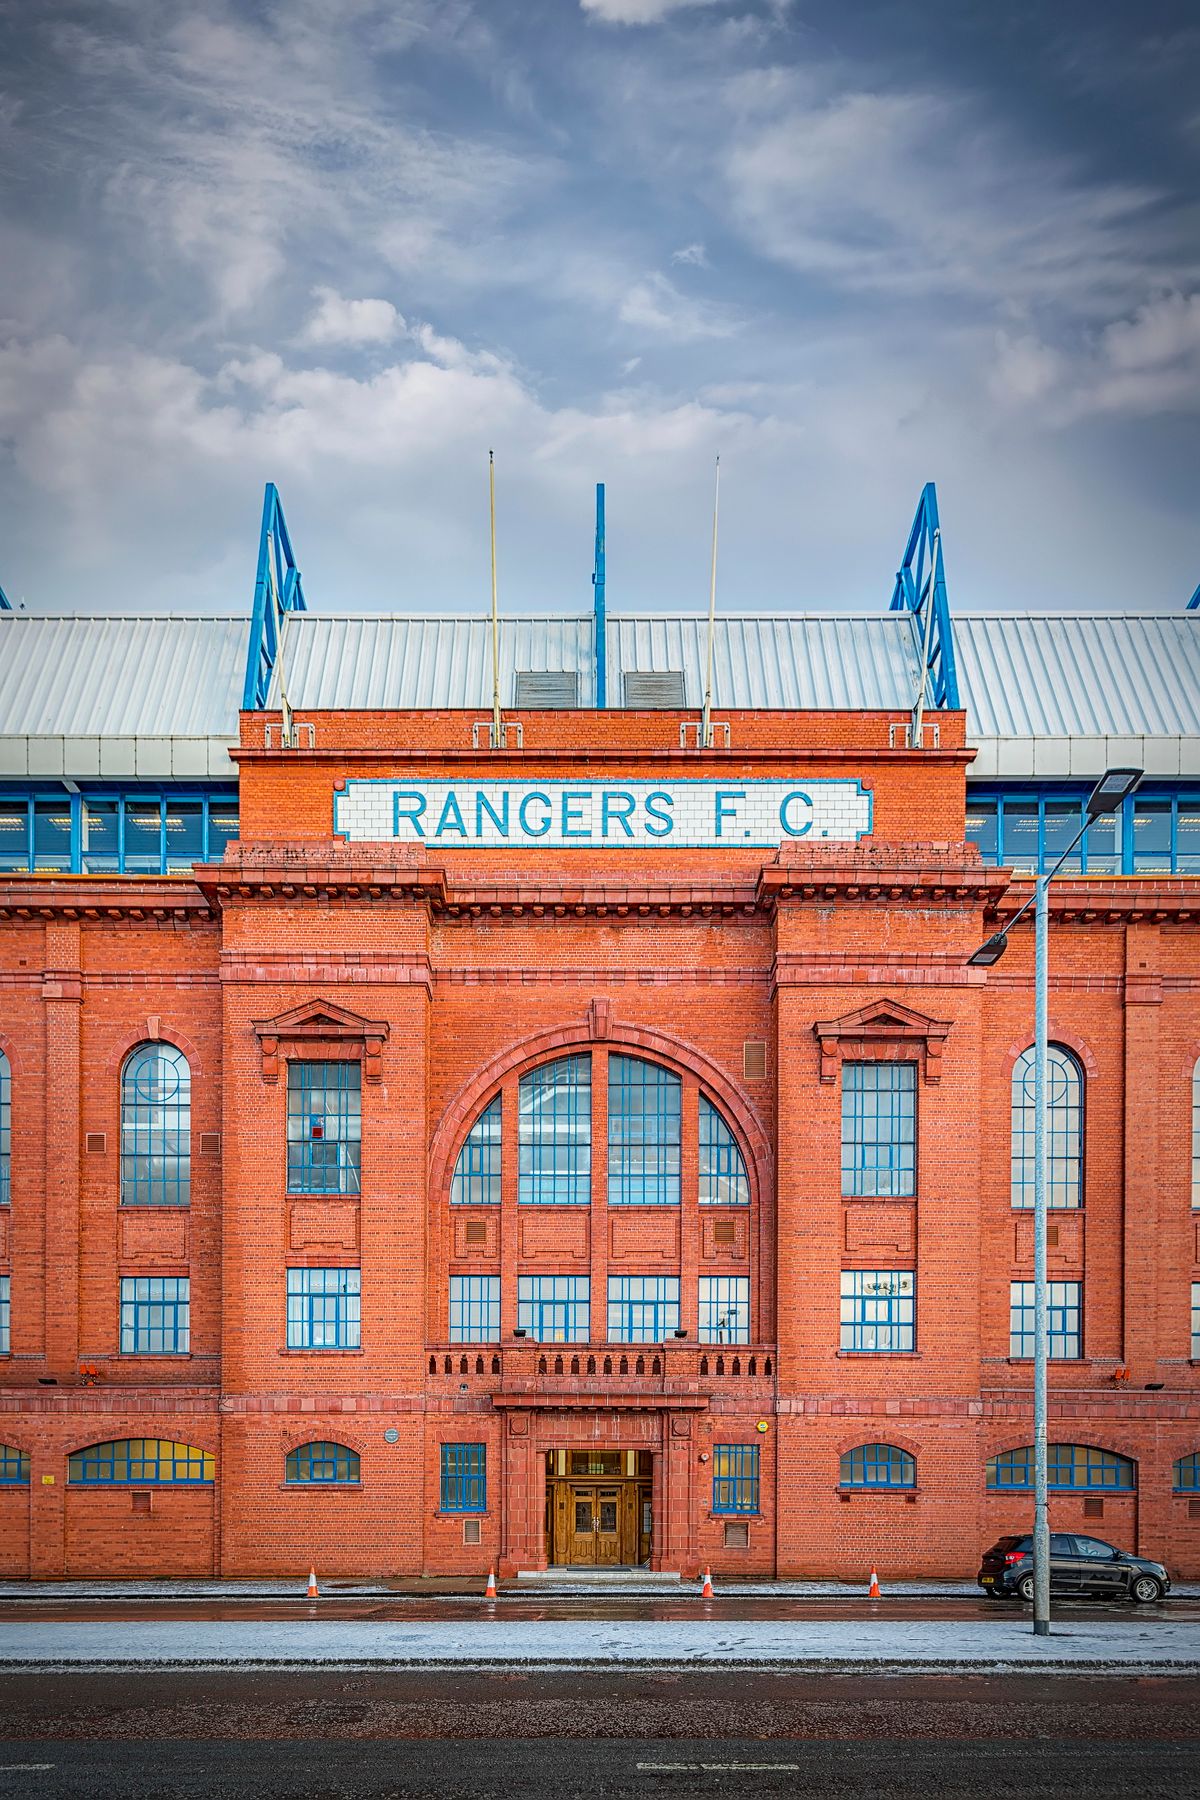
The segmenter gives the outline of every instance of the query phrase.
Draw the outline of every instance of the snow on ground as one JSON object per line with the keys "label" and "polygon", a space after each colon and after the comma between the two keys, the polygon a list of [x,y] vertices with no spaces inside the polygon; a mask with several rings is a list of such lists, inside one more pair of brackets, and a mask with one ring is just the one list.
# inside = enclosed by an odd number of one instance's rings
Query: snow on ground
{"label": "snow on ground", "polygon": [[[29,1581],[0,1581],[0,1600],[43,1599],[63,1600],[80,1599],[287,1599],[305,1595],[306,1574],[291,1582],[275,1580],[161,1579]],[[536,1600],[552,1595],[581,1595],[619,1598],[668,1596],[677,1598],[699,1593],[699,1581],[677,1580],[629,1586],[576,1583],[567,1578],[560,1581],[502,1582],[501,1593]],[[447,1592],[444,1584],[408,1580],[392,1583],[347,1579],[320,1579],[321,1593],[329,1597],[401,1599],[407,1597],[478,1599],[484,1591],[484,1577],[473,1587]],[[868,1583],[789,1580],[724,1583],[717,1579],[718,1592],[727,1596],[836,1597],[864,1597]],[[883,1578],[884,1597],[982,1597],[975,1581],[891,1581]],[[1200,1598],[1200,1582],[1173,1583],[1172,1598]]]}
{"label": "snow on ground", "polygon": [[1049,1638],[1035,1638],[1025,1617],[964,1621],[728,1622],[704,1618],[688,1622],[516,1621],[481,1618],[445,1623],[304,1620],[203,1622],[5,1623],[0,1626],[0,1669],[185,1667],[442,1666],[670,1666],[755,1665],[905,1672],[1133,1670],[1142,1674],[1200,1670],[1200,1623],[1137,1619],[1126,1621],[1074,1622],[1057,1628]]}

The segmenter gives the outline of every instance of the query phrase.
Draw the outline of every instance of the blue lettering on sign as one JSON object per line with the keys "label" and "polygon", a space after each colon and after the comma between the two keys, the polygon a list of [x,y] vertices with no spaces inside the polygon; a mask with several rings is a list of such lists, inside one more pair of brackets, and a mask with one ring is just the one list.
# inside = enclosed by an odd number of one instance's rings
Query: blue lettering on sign
{"label": "blue lettering on sign", "polygon": [[[645,809],[647,817],[645,829],[650,836],[661,838],[670,835],[674,828],[674,818],[661,810],[662,806],[673,808],[673,796],[661,790],[656,790],[647,795],[645,802]],[[655,803],[661,801],[661,807]]]}
{"label": "blue lettering on sign", "polygon": [[[812,801],[810,796],[802,790],[795,790],[785,795],[780,806],[780,822],[785,834],[794,837],[805,836],[812,828]],[[807,807],[810,816],[801,824],[794,825],[789,822],[788,811],[793,801]]]}
{"label": "blue lettering on sign", "polygon": [[[551,799],[546,793],[536,790],[525,795],[519,806],[518,815],[520,827],[529,836],[539,837],[549,832],[551,823]],[[531,825],[528,816],[528,809],[536,801],[545,806],[546,814],[540,826]]]}
{"label": "blue lettering on sign", "polygon": [[467,833],[458,800],[452,789],[446,797],[434,836],[439,838],[451,830],[465,838]]}
{"label": "blue lettering on sign", "polygon": [[590,800],[591,796],[590,790],[564,790],[561,795],[561,834],[563,838],[580,839],[587,839],[591,837],[591,828],[586,824],[579,830],[582,820],[582,815],[579,810],[581,804]]}
{"label": "blue lettering on sign", "polygon": [[603,791],[601,802],[602,828],[602,837],[606,839],[611,835],[609,829],[611,819],[621,825],[626,837],[632,839],[634,835],[633,828],[629,821],[636,809],[636,801],[634,795],[621,791]]}
{"label": "blue lettering on sign", "polygon": [[394,835],[398,837],[402,836],[400,828],[402,821],[410,822],[417,837],[424,838],[425,834],[420,820],[426,809],[426,797],[419,792],[400,790],[394,795]]}
{"label": "blue lettering on sign", "polygon": [[484,837],[484,827],[483,816],[486,811],[497,831],[506,839],[509,835],[509,792],[504,789],[501,799],[501,811],[498,813],[484,793],[476,792],[476,836],[480,838]]}
{"label": "blue lettering on sign", "polygon": [[737,809],[736,802],[746,798],[745,790],[717,790],[715,795],[714,818],[715,837],[723,837],[723,826],[726,819],[736,817]]}

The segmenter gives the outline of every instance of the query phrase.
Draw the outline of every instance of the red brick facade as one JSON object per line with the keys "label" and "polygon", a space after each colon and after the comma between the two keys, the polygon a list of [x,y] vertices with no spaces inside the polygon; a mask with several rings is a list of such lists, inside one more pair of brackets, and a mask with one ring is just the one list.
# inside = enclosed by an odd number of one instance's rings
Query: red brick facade
{"label": "red brick facade", "polygon": [[[1028,1527],[1030,1498],[986,1491],[987,1458],[1030,1442],[1030,1366],[1009,1358],[1009,1281],[1032,1276],[1031,1216],[1010,1206],[1010,1075],[1032,1027],[1032,934],[1019,927],[1002,965],[975,971],[964,959],[1029,892],[964,844],[964,718],[941,714],[941,748],[912,753],[889,714],[731,714],[729,750],[682,752],[677,714],[529,713],[521,749],[475,752],[466,714],[313,714],[314,747],[264,750],[262,717],[242,719],[241,839],[225,864],[188,878],[0,877],[0,1043],[12,1070],[12,1206],[0,1212],[0,1272],[11,1272],[11,1352],[0,1364],[0,1441],[30,1453],[30,1485],[0,1486],[0,1572],[7,1574],[392,1574],[511,1571],[545,1562],[546,1451],[584,1448],[652,1452],[654,1565],[691,1572],[967,1575],[998,1531]],[[1083,1283],[1083,1358],[1051,1365],[1052,1439],[1117,1451],[1137,1463],[1132,1493],[1053,1496],[1052,1516],[1200,1573],[1200,1506],[1171,1487],[1174,1460],[1200,1449],[1200,1392],[1190,1336],[1190,1283],[1200,1279],[1200,1221],[1190,1190],[1192,1073],[1200,1053],[1200,878],[1065,879],[1053,891],[1050,1028],[1086,1071],[1084,1206],[1054,1215],[1051,1276]],[[780,850],[442,850],[332,839],[333,792],[349,777],[517,779],[859,778],[874,794],[874,834],[856,845]],[[120,1206],[120,1068],[132,1046],[156,1038],[181,1048],[192,1067],[192,1193],[187,1209]],[[664,1063],[683,1083],[682,1205],[611,1208],[604,1198],[607,1057],[616,1052]],[[515,1100],[522,1073],[569,1051],[592,1056],[593,1205],[564,1209],[518,1206]],[[840,1173],[843,1063],[884,1057],[917,1063],[918,1172],[915,1199],[843,1199]],[[286,1193],[286,1064],[304,1055],[362,1065],[362,1196]],[[858,1268],[916,1271],[916,1350],[898,1355],[839,1350],[839,1271]],[[215,1455],[213,1485],[92,1488],[68,1480],[70,1452],[123,1436],[172,1438]],[[317,1352],[285,1348],[285,1267],[361,1267],[361,1349]],[[191,1277],[191,1354],[131,1359],[118,1354],[118,1282],[133,1273]],[[605,1343],[604,1298],[609,1272],[678,1275],[682,1337],[635,1347]],[[514,1336],[518,1276],[541,1272],[591,1277],[592,1342],[543,1346]],[[736,1137],[751,1181],[748,1209],[697,1205],[695,1113],[703,1093]],[[465,1132],[496,1092],[504,1105],[500,1206],[450,1208],[449,1185]],[[714,1445],[759,1445],[760,1509],[735,1547],[711,1504]],[[438,1504],[442,1444],[487,1445],[487,1504],[476,1545]],[[751,1279],[750,1343],[697,1342],[698,1278],[723,1272]],[[498,1275],[502,1325],[495,1344],[449,1343],[449,1274]],[[839,1457],[879,1441],[916,1458],[916,1486],[899,1492],[842,1488]],[[284,1483],[287,1452],[318,1439],[359,1453],[360,1482],[323,1491]]]}

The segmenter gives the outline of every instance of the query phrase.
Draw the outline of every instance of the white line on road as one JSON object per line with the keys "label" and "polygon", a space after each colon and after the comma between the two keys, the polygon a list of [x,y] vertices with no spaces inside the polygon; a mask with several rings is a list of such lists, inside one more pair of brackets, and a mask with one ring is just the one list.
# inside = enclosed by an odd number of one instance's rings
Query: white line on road
{"label": "white line on road", "polygon": [[640,1772],[742,1772],[746,1771],[765,1772],[799,1772],[800,1764],[791,1763],[723,1762],[725,1763],[702,1762],[652,1763],[638,1762],[635,1768]]}
{"label": "white line on road", "polygon": [[25,1763],[10,1765],[0,1765],[0,1772],[41,1772],[50,1770],[55,1766],[51,1763]]}

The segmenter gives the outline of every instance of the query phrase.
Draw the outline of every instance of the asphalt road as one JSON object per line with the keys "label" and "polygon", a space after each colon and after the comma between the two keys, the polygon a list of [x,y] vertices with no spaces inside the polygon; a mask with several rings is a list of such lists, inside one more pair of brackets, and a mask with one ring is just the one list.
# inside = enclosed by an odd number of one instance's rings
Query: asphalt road
{"label": "asphalt road", "polygon": [[1020,1796],[1022,1800],[1192,1799],[1200,1753],[1200,1681],[1193,1679],[996,1677],[844,1678],[762,1673],[621,1674],[176,1674],[6,1677],[0,1794],[61,1800],[275,1800],[377,1797],[560,1800],[703,1795],[920,1796]]}

